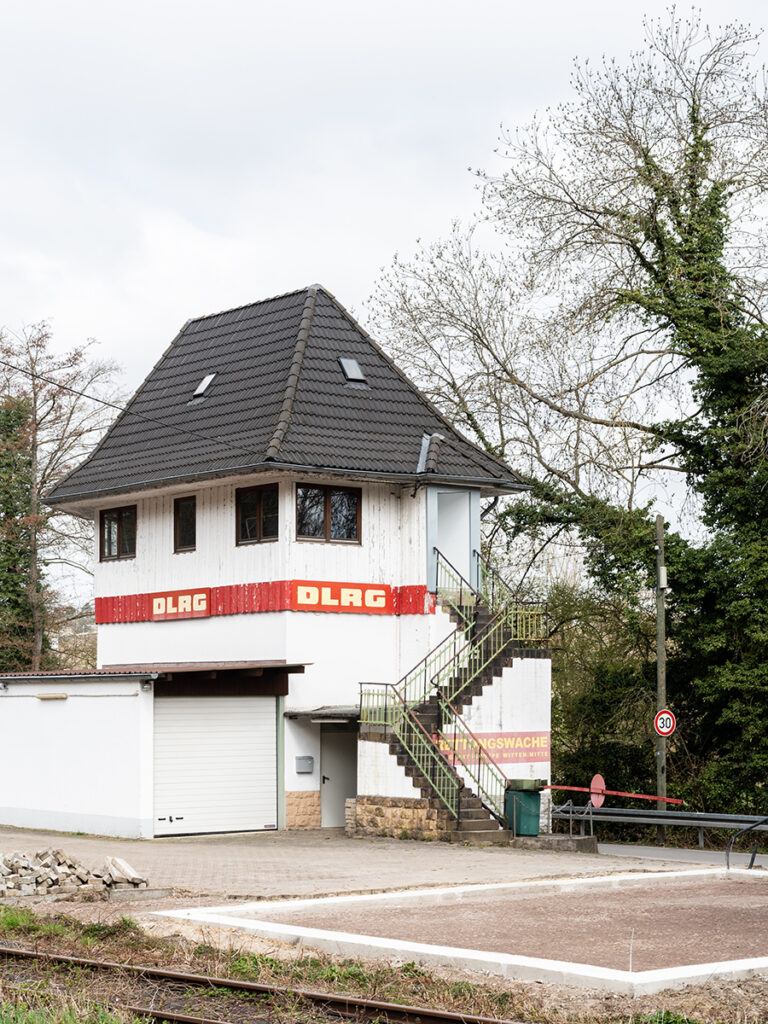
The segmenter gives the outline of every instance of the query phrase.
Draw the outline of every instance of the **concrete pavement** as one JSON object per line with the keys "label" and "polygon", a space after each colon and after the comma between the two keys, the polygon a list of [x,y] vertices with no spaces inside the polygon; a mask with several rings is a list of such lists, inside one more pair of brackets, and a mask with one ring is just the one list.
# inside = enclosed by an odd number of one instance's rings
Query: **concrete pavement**
{"label": "concrete pavement", "polygon": [[108,855],[123,857],[155,887],[178,889],[191,896],[226,896],[251,899],[378,891],[403,888],[485,882],[498,882],[547,877],[565,877],[633,870],[644,871],[676,867],[672,862],[612,855],[519,850],[492,846],[483,847],[379,838],[348,839],[337,829],[219,835],[149,840],[127,840],[0,827],[0,852],[33,851],[50,846],[62,849],[88,866],[97,866]]}
{"label": "concrete pavement", "polygon": [[[671,862],[678,864],[725,866],[725,853],[721,850],[680,849],[671,847],[643,846],[631,844],[598,843],[599,852],[608,856]],[[731,854],[730,863],[732,867],[747,867],[752,854],[735,852]],[[754,867],[768,867],[768,855],[757,855]]]}

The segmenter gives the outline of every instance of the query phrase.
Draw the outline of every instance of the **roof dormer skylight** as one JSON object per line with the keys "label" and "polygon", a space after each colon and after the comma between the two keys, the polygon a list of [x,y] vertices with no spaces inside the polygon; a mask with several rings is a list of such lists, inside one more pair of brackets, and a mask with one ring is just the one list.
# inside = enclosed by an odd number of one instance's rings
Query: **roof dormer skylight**
{"label": "roof dormer skylight", "polygon": [[200,398],[206,393],[218,373],[214,372],[205,376],[200,383],[193,394],[193,398]]}
{"label": "roof dormer skylight", "polygon": [[356,359],[348,357],[337,357],[345,378],[348,382],[366,384],[367,380]]}

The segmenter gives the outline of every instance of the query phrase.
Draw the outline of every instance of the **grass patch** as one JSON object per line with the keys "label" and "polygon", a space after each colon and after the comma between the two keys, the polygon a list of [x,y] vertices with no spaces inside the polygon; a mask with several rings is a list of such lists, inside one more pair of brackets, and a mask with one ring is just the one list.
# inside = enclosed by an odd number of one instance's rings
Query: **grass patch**
{"label": "grass patch", "polygon": [[29,1005],[20,1000],[14,1003],[0,1001],[0,1024],[143,1024],[148,1018],[138,1018],[133,1015],[116,1014],[97,1004],[87,1005],[73,1005],[60,998],[54,997],[36,1001],[36,1005]]}
{"label": "grass patch", "polygon": [[36,931],[38,924],[37,918],[27,909],[8,906],[0,906],[0,933],[5,934],[17,932],[24,934],[32,934]]}
{"label": "grass patch", "polygon": [[651,1014],[635,1017],[632,1024],[700,1024],[700,1022],[677,1013],[664,1010]]}
{"label": "grass patch", "polygon": [[135,939],[143,935],[143,931],[135,921],[124,914],[117,923],[95,923],[83,925],[81,932],[82,937],[99,941],[105,941],[109,939]]}
{"label": "grass patch", "polygon": [[500,991],[475,983],[445,979],[411,962],[398,966],[380,965],[357,959],[335,960],[326,955],[309,956],[294,960],[280,960],[262,954],[242,953],[233,954],[229,964],[230,976],[257,982],[331,991],[400,1004],[418,1003],[470,1014],[530,1019],[531,1014],[521,999],[510,992]]}
{"label": "grass patch", "polygon": [[107,923],[100,922],[87,924],[68,916],[38,917],[29,909],[13,906],[0,905],[0,936],[28,937],[41,939],[58,937],[90,948],[103,944],[127,947],[131,949],[148,949],[164,945],[161,941],[149,938],[132,918],[124,915],[117,922]]}

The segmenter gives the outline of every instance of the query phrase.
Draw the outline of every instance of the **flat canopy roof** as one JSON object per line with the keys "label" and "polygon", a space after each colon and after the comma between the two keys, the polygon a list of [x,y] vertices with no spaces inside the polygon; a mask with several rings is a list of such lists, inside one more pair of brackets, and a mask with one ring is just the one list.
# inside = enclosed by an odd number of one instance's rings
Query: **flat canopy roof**
{"label": "flat canopy roof", "polygon": [[284,660],[262,660],[260,661],[196,662],[155,663],[144,665],[106,665],[102,671],[117,672],[123,674],[127,672],[133,673],[137,672],[154,674],[223,671],[241,671],[271,669],[280,669],[289,673],[303,673],[306,665],[312,663],[288,663]]}
{"label": "flat canopy roof", "polygon": [[302,674],[307,663],[288,663],[280,660],[262,661],[203,662],[155,663],[143,665],[112,665],[94,670],[45,670],[11,673],[0,673],[0,680],[6,679],[19,682],[38,680],[52,681],[56,679],[81,680],[81,681],[126,678],[154,679],[182,674],[197,674],[212,677],[219,673],[232,673],[242,677],[263,675],[265,671],[276,670],[290,674]]}
{"label": "flat canopy roof", "polygon": [[317,722],[323,722],[356,721],[360,715],[360,705],[341,705],[333,706],[326,705],[311,709],[287,709],[283,716],[291,719],[308,717]]}

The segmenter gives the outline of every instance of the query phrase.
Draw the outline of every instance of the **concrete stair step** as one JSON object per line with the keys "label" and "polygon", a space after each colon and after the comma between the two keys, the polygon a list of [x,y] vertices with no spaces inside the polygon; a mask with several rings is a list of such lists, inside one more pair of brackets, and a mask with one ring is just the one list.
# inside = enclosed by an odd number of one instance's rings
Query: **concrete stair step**
{"label": "concrete stair step", "polygon": [[459,831],[496,831],[500,827],[496,819],[487,816],[484,818],[472,818],[466,819],[462,817],[459,822]]}
{"label": "concrete stair step", "polygon": [[466,845],[495,845],[506,846],[510,845],[512,838],[512,832],[497,827],[496,831],[483,830],[473,831],[466,831],[456,830],[450,833],[447,837],[449,842],[454,842]]}
{"label": "concrete stair step", "polygon": [[476,803],[472,802],[465,805],[463,801],[460,801],[460,808],[462,820],[471,820],[479,818],[486,818],[490,816],[488,811],[479,801]]}

